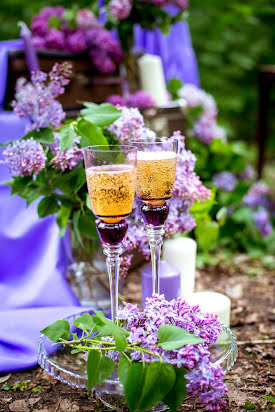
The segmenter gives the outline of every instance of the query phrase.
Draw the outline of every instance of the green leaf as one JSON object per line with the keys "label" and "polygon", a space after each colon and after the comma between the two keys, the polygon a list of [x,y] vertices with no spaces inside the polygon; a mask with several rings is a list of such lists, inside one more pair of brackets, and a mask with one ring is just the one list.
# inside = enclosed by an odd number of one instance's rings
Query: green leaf
{"label": "green leaf", "polygon": [[90,331],[94,328],[95,324],[93,320],[91,315],[89,313],[85,313],[74,320],[73,325],[77,326],[78,328],[83,330],[86,331]]}
{"label": "green leaf", "polygon": [[174,369],[176,375],[176,379],[174,385],[167,395],[164,397],[163,402],[169,407],[172,412],[176,412],[177,408],[181,405],[186,396],[186,389],[187,379],[185,378],[185,374],[187,373],[186,369],[184,367],[178,368],[175,364]]}
{"label": "green leaf", "polygon": [[82,103],[84,107],[89,108],[93,108],[98,106],[96,103],[84,101],[82,102],[80,103]]}
{"label": "green leaf", "polygon": [[129,362],[126,358],[122,358],[119,360],[118,367],[118,375],[121,382],[124,386],[125,386],[127,378],[128,373],[131,366],[131,362]]}
{"label": "green leaf", "polygon": [[125,385],[125,398],[130,412],[136,412],[139,408],[139,403],[143,387],[145,382],[146,371],[146,367],[143,363],[139,362],[133,364],[129,369],[126,380]]}
{"label": "green leaf", "polygon": [[35,130],[34,130],[30,132],[26,135],[24,136],[24,140],[31,138],[31,137],[38,142],[42,143],[43,144],[49,144],[53,142],[54,140],[54,134],[51,128],[41,128],[39,131]]}
{"label": "green leaf", "polygon": [[42,218],[48,215],[55,214],[59,209],[57,200],[54,197],[50,196],[48,197],[44,197],[39,203],[37,208],[39,217]]}
{"label": "green leaf", "polygon": [[198,223],[195,229],[195,234],[198,241],[200,245],[205,253],[212,247],[218,238],[219,232],[219,226],[217,222],[211,221],[201,221],[203,222],[198,222]]}
{"label": "green leaf", "polygon": [[223,207],[219,209],[216,215],[216,218],[220,227],[224,225],[226,221],[227,215],[227,208],[225,207]]}
{"label": "green leaf", "polygon": [[193,205],[190,210],[197,223],[198,223],[199,220],[205,220],[213,205],[216,204],[215,197],[215,190],[212,189],[210,199],[206,199],[202,202],[195,201]]}
{"label": "green leaf", "polygon": [[95,218],[92,212],[88,211],[85,215],[81,214],[79,218],[78,225],[79,231],[87,236],[88,238],[93,239],[98,239],[98,236],[96,227]]}
{"label": "green leaf", "polygon": [[29,184],[33,182],[33,180],[31,176],[27,176],[29,177],[16,177],[12,180],[8,182],[4,182],[11,187],[11,196],[16,194],[22,197],[24,197],[26,193],[26,190]]}
{"label": "green leaf", "polygon": [[90,350],[87,361],[88,386],[87,387],[88,393],[99,383],[103,381],[109,377],[112,373],[115,365],[112,359],[102,355],[102,353],[95,350]]}
{"label": "green leaf", "polygon": [[250,187],[250,183],[246,182],[239,182],[236,186],[234,190],[230,195],[227,202],[228,204],[226,205],[232,205],[239,204],[241,200],[242,200],[244,196],[248,191]]}
{"label": "green leaf", "polygon": [[92,211],[92,207],[90,198],[88,192],[86,195],[86,205],[89,210]]}
{"label": "green leaf", "polygon": [[188,332],[182,328],[174,325],[168,324],[164,324],[159,327],[158,332],[159,343],[158,344],[162,349],[167,350],[174,350],[188,344],[193,345],[204,342],[205,340],[193,334]]}
{"label": "green leaf", "polygon": [[116,348],[119,352],[123,352],[126,349],[127,343],[126,337],[129,335],[129,332],[123,328],[122,328],[118,326],[110,320],[105,317],[102,311],[94,310],[95,313],[106,326],[107,327],[103,329],[106,334],[108,329],[113,336],[115,341]]}
{"label": "green leaf", "polygon": [[65,232],[65,229],[66,227],[72,211],[72,207],[68,207],[64,205],[63,206],[62,202],[56,217],[57,223],[60,229],[60,231],[59,236],[63,236]]}
{"label": "green leaf", "polygon": [[254,410],[256,406],[255,403],[251,403],[248,401],[246,401],[245,404],[245,410]]}
{"label": "green leaf", "polygon": [[84,247],[81,236],[78,226],[78,223],[81,211],[80,213],[79,209],[78,211],[75,211],[73,215],[73,229],[76,237],[81,246],[84,248]]}
{"label": "green leaf", "polygon": [[81,147],[85,147],[91,145],[108,145],[108,141],[107,140],[103,134],[101,128],[96,125],[92,122],[81,119],[77,124],[76,129],[78,134],[82,137],[80,143]]}
{"label": "green leaf", "polygon": [[67,340],[69,339],[70,329],[70,325],[68,321],[64,320],[57,320],[57,321],[40,331],[40,332],[48,337],[48,338],[54,342],[58,342],[60,338]]}
{"label": "green leaf", "polygon": [[149,364],[146,374],[140,401],[139,404],[139,411],[145,411],[149,409],[163,400],[163,399],[172,388],[174,385],[176,377],[174,369],[172,365],[156,361]]}
{"label": "green leaf", "polygon": [[111,104],[109,103],[103,103],[97,106],[93,106],[86,109],[81,110],[81,114],[83,115],[84,119],[95,124],[96,125],[102,127],[109,126],[121,116],[121,111],[119,110]]}
{"label": "green leaf", "polygon": [[75,134],[73,129],[69,126],[65,126],[61,128],[59,134],[60,148],[60,152],[62,152],[66,150],[72,146],[74,142]]}
{"label": "green leaf", "polygon": [[176,78],[170,78],[168,83],[167,86],[168,91],[171,93],[173,101],[174,100],[179,98],[178,93],[181,88],[182,88],[183,84],[181,80]]}
{"label": "green leaf", "polygon": [[262,395],[261,397],[268,400],[273,403],[275,403],[275,398],[271,396],[267,395]]}
{"label": "green leaf", "polygon": [[52,15],[52,16],[49,17],[48,24],[49,28],[54,28],[59,30],[60,28],[61,30],[61,20],[57,17]]}

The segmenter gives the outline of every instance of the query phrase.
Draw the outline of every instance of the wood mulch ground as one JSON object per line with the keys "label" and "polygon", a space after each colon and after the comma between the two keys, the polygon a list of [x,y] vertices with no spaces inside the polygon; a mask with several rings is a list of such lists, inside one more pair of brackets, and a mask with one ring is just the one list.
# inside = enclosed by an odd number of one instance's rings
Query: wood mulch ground
{"label": "wood mulch ground", "polygon": [[[274,365],[275,343],[275,307],[274,302],[275,290],[274,261],[271,262],[270,268],[263,268],[261,262],[249,259],[245,256],[238,256],[230,262],[221,260],[217,266],[211,266],[198,270],[197,274],[196,285],[197,290],[209,289],[228,294],[232,301],[231,326],[239,343],[239,355],[237,361],[232,370],[227,373],[225,380],[229,390],[226,396],[229,405],[223,411],[243,411],[248,410],[263,411],[270,411],[275,410],[275,403],[273,403],[275,395],[275,370]],[[84,390],[75,389],[54,379],[38,367],[31,369],[11,374],[7,382],[9,386],[20,383],[23,390],[1,390],[5,378],[0,375],[0,412],[69,412],[110,411],[91,395],[88,396]],[[135,302],[141,298],[140,284],[140,275],[137,271],[128,276],[125,292],[127,300]],[[203,406],[199,404],[192,398],[187,398],[179,411],[203,411]],[[24,388],[24,381],[27,381]]]}

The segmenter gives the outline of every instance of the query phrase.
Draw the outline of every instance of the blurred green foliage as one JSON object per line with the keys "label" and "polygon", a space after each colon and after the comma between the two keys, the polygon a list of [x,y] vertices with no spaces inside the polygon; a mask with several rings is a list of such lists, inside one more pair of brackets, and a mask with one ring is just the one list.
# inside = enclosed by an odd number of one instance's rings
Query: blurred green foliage
{"label": "blurred green foliage", "polygon": [[[194,48],[198,59],[202,87],[216,98],[220,110],[219,117],[222,124],[226,126],[231,136],[253,142],[255,137],[257,118],[257,70],[260,64],[275,64],[274,46],[275,42],[275,0],[232,0],[228,1],[214,0],[190,0],[190,13],[189,22],[191,30]],[[62,5],[68,8],[76,4],[80,7],[88,7],[97,0],[91,0],[31,0],[27,2],[20,0],[2,0],[0,11],[1,26],[0,33],[0,40],[19,37],[18,21],[22,20],[29,24],[31,16],[45,6]],[[273,124],[273,138],[269,141],[275,151],[275,128]]]}
{"label": "blurred green foliage", "polygon": [[[203,1],[197,0],[191,0],[189,21],[194,48],[198,59],[201,81],[201,87],[214,96],[219,108],[219,120],[226,126],[231,136],[241,139],[253,141],[255,139],[257,119],[257,71],[260,64],[275,64],[275,55],[274,51],[275,41],[275,0],[232,0],[228,1],[212,0]],[[273,137],[270,141],[275,150],[275,130],[273,126]]]}

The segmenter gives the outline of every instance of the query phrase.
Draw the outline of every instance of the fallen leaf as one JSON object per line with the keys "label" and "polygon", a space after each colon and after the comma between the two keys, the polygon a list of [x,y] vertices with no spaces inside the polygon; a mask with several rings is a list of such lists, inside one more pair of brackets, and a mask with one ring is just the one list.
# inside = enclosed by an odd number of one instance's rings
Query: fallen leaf
{"label": "fallen leaf", "polygon": [[25,400],[16,400],[9,405],[9,409],[13,412],[28,412],[30,410]]}
{"label": "fallen leaf", "polygon": [[8,381],[8,380],[11,376],[11,374],[7,374],[9,375],[5,375],[1,377],[0,378],[0,383],[4,383],[4,382]]}

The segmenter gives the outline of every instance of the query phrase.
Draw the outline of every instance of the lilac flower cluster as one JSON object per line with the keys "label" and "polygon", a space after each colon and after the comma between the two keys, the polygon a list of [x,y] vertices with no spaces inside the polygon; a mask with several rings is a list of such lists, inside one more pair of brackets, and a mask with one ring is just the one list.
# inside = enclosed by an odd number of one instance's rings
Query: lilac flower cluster
{"label": "lilac flower cluster", "polygon": [[252,215],[253,220],[257,229],[261,234],[264,237],[268,236],[272,230],[272,225],[270,219],[270,213],[273,214],[275,209],[274,206],[274,202],[270,199],[271,191],[269,187],[262,181],[257,181],[259,182],[254,183],[244,197],[242,203],[255,211]]}
{"label": "lilac flower cluster", "polygon": [[136,108],[141,109],[146,109],[151,108],[156,106],[155,102],[152,97],[148,92],[141,90],[138,91],[125,97],[123,97],[119,95],[112,95],[107,98],[107,102],[108,102],[116,106],[124,106]]}
{"label": "lilac flower cluster", "polygon": [[30,176],[33,174],[39,173],[45,166],[45,163],[47,158],[44,152],[43,148],[41,144],[37,142],[31,137],[31,138],[24,140],[19,140],[14,142],[7,146],[3,153],[4,159],[3,163],[8,164],[10,172],[13,176]]}
{"label": "lilac flower cluster", "polygon": [[65,113],[60,103],[55,100],[58,95],[64,93],[64,86],[69,82],[68,78],[71,72],[69,64],[55,65],[47,77],[47,74],[39,71],[31,75],[31,82],[27,82],[25,78],[21,78],[17,81],[15,99],[12,103],[14,111],[19,117],[29,119],[32,123],[27,126],[27,132],[33,130],[39,130],[46,127],[51,126],[55,128],[59,127],[62,121],[65,117]]}
{"label": "lilac flower cluster", "polygon": [[[66,10],[58,6],[56,7],[47,7],[41,10],[40,14],[33,16],[31,26],[34,37],[33,40],[34,47],[42,49],[50,49],[66,51],[76,53],[80,53],[87,52],[90,56],[93,64],[99,72],[106,73],[112,73],[116,70],[117,64],[123,60],[124,56],[118,42],[114,39],[109,31],[104,29],[100,24],[93,13],[87,9],[82,9],[77,12],[73,20],[69,25],[66,19]],[[52,21],[54,17],[55,27],[52,27]]]}
{"label": "lilac flower cluster", "polygon": [[82,149],[77,146],[81,139],[77,136],[75,136],[75,141],[73,145],[68,149],[60,153],[59,134],[55,132],[54,142],[49,146],[51,151],[55,156],[51,159],[50,163],[54,169],[60,169],[63,173],[67,169],[71,170],[74,167],[83,159],[83,153]]}
{"label": "lilac flower cluster", "polygon": [[[170,212],[167,219],[165,227],[167,237],[172,236],[177,233],[186,233],[192,230],[195,226],[195,221],[189,210],[194,201],[203,201],[210,197],[210,192],[201,182],[199,177],[194,171],[196,158],[191,152],[185,149],[184,136],[179,132],[175,132],[173,136],[179,140],[178,164],[173,196],[169,203]],[[156,137],[155,133],[149,129],[145,127],[143,116],[136,108],[121,107],[122,113],[121,117],[110,126],[108,128],[120,142],[126,143],[129,139],[145,139],[149,141],[154,141]],[[135,249],[142,253],[146,259],[150,259],[150,251],[142,217],[140,211],[140,202],[136,200],[133,207],[133,211],[128,221],[128,230],[124,245],[125,250],[127,250],[127,254]],[[130,254],[126,263],[130,264]],[[126,267],[123,271],[126,272]]]}
{"label": "lilac flower cluster", "polygon": [[233,173],[227,171],[223,171],[223,172],[218,173],[213,176],[213,181],[216,186],[220,189],[228,192],[232,192],[234,189],[237,183],[237,179]]}
{"label": "lilac flower cluster", "polygon": [[257,211],[252,214],[253,220],[257,229],[261,234],[264,237],[268,236],[271,233],[272,229],[272,225],[270,221],[269,213],[268,212],[265,208],[261,207],[257,209]]}
{"label": "lilac flower cluster", "polygon": [[[223,382],[223,378],[224,374],[220,366],[213,365],[210,360],[209,346],[215,343],[222,330],[221,324],[217,321],[217,315],[207,314],[202,314],[198,306],[190,306],[184,300],[180,298],[170,301],[165,300],[164,295],[154,295],[150,298],[147,298],[143,311],[140,311],[137,306],[129,303],[124,303],[125,307],[119,311],[117,318],[120,325],[127,329],[130,333],[127,339],[129,343],[142,348],[146,348],[151,353],[143,353],[144,359],[147,363],[158,359],[159,355],[165,362],[175,365],[179,368],[183,366],[190,371],[186,376],[188,381],[187,386],[188,394],[198,396],[200,401],[204,403],[209,410],[218,411],[225,403],[221,398],[227,390]],[[164,324],[171,324],[180,327],[206,340],[205,342],[195,345],[186,345],[176,350],[166,351],[157,345],[158,339],[158,328]],[[134,360],[142,361],[143,357],[141,351],[132,351],[130,357]],[[114,353],[111,356],[116,357]]]}
{"label": "lilac flower cluster", "polygon": [[[111,0],[109,7],[110,12],[115,18],[119,19],[123,19],[128,18],[130,14],[133,6],[133,0]],[[164,7],[169,5],[173,5],[177,7],[181,10],[183,10],[187,9],[189,0],[142,0],[142,2],[147,3],[151,3],[153,6],[158,7]]]}
{"label": "lilac flower cluster", "polygon": [[143,138],[151,140],[155,139],[156,136],[154,132],[147,128],[145,126],[144,120],[142,115],[137,108],[120,107],[122,114],[120,118],[107,128],[111,132],[112,132],[121,143],[124,143],[132,139],[141,139]]}
{"label": "lilac flower cluster", "polygon": [[221,127],[217,125],[217,109],[216,104],[212,96],[203,90],[198,88],[194,85],[190,84],[185,84],[179,91],[179,96],[186,100],[187,108],[193,109],[191,108],[201,107],[202,112],[194,124],[194,126],[190,132],[191,134],[195,136],[204,143],[209,144],[215,139],[222,139],[224,142],[226,139],[226,134],[225,130]]}

